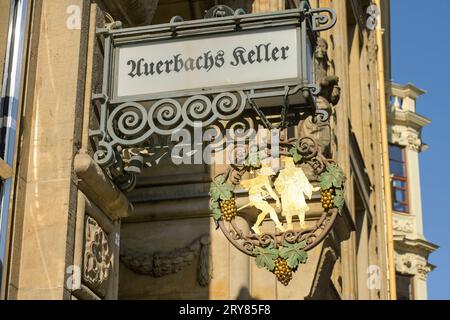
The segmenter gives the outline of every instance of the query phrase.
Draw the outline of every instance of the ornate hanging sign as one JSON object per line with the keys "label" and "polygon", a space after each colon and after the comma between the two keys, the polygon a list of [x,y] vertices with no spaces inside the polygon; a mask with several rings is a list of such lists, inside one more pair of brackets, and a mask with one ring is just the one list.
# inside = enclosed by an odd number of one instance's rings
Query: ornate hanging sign
{"label": "ornate hanging sign", "polygon": [[271,126],[266,117],[269,113],[286,115],[288,109],[314,114],[316,97],[320,91],[320,86],[315,83],[315,71],[313,61],[318,32],[333,27],[336,22],[336,15],[330,8],[313,9],[304,1],[300,9],[260,14],[248,14],[220,6],[207,13],[211,18],[186,22],[176,16],[167,24],[125,29],[99,29],[98,34],[104,39],[104,70],[102,91],[92,97],[99,110],[99,122],[97,127],[92,128],[90,135],[97,146],[94,156],[95,161],[109,172],[117,184],[124,190],[131,190],[136,182],[136,176],[146,164],[142,154],[128,151],[148,149],[150,144],[156,137],[167,136],[185,129],[191,129],[199,124],[203,128],[237,119],[248,111],[252,112],[267,126]]}
{"label": "ornate hanging sign", "polygon": [[[102,92],[92,97],[99,110],[98,126],[91,130],[90,135],[96,146],[94,158],[110,175],[122,190],[128,191],[135,187],[136,177],[146,163],[144,157],[154,148],[167,147],[162,141],[188,131],[215,129],[214,135],[226,137],[238,127],[252,129],[259,136],[262,127],[270,131],[272,137],[286,136],[287,128],[297,127],[297,138],[270,142],[265,151],[267,158],[249,152],[243,163],[230,164],[227,171],[217,176],[211,184],[211,210],[216,223],[230,242],[245,254],[255,257],[257,265],[272,272],[286,286],[301,263],[306,263],[309,251],[322,242],[330,231],[344,203],[343,191],[345,178],[341,169],[330,159],[332,135],[329,121],[333,108],[339,101],[340,87],[328,60],[326,42],[318,37],[318,32],[330,29],[336,22],[336,12],[327,8],[312,9],[306,1],[301,1],[299,9],[261,14],[243,14],[242,10],[234,11],[226,6],[216,6],[207,12],[208,19],[184,22],[177,16],[168,24],[126,29],[100,29],[99,34],[104,38],[104,71]],[[306,221],[309,210],[316,212],[321,201],[321,217],[313,224]],[[274,225],[267,230],[266,218],[270,218]],[[222,152],[235,143],[220,143],[225,145]],[[244,136],[244,144],[248,144],[249,138]]]}
{"label": "ornate hanging sign", "polygon": [[[231,243],[242,252],[256,258],[256,264],[274,273],[281,283],[288,285],[299,265],[307,262],[307,252],[321,243],[328,234],[344,204],[344,184],[345,178],[342,170],[332,161],[325,158],[315,140],[309,137],[305,137],[299,140],[294,139],[281,143],[286,151],[281,153],[281,158],[268,161],[247,162],[241,166],[233,166],[226,172],[216,177],[211,186],[210,194],[211,198],[210,207],[217,224]],[[310,210],[307,200],[311,200],[314,195],[320,196],[323,212],[315,225],[308,225],[305,220],[306,213]],[[273,232],[262,232],[261,225],[268,216],[274,223]],[[248,196],[248,203],[239,208],[235,205],[237,197],[243,194]],[[273,160],[281,160],[281,168],[277,173],[272,167]],[[245,225],[251,221],[255,221],[249,231]],[[311,172],[311,182],[307,177],[305,171]],[[235,219],[242,215],[243,225]],[[298,226],[293,223],[293,218],[298,218]],[[281,221],[279,215],[284,218]]]}

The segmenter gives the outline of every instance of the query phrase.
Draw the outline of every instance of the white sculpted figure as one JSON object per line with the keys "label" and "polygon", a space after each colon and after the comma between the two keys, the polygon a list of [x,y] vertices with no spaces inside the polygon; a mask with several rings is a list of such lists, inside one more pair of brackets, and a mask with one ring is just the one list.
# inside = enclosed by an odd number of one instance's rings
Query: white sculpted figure
{"label": "white sculpted figure", "polygon": [[277,208],[281,208],[280,199],[272,188],[271,183],[271,176],[276,175],[270,165],[271,164],[263,164],[263,165],[256,177],[252,179],[242,180],[241,184],[249,193],[249,203],[246,207],[250,207],[252,206],[260,210],[261,212],[258,216],[257,220],[252,229],[256,234],[260,235],[261,233],[259,227],[269,213],[271,218],[275,223],[277,229],[284,232],[285,230],[278,218],[276,211],[267,201],[268,196],[272,197],[276,202]]}
{"label": "white sculpted figure", "polygon": [[275,183],[275,188],[281,196],[283,210],[282,214],[286,217],[288,231],[293,229],[292,219],[294,215],[298,215],[300,222],[300,227],[303,229],[307,227],[305,221],[305,214],[309,209],[305,197],[306,196],[311,200],[312,193],[320,190],[320,187],[314,188],[312,184],[310,183],[302,169],[296,167],[292,158],[286,157],[284,159],[285,167],[280,173]]}

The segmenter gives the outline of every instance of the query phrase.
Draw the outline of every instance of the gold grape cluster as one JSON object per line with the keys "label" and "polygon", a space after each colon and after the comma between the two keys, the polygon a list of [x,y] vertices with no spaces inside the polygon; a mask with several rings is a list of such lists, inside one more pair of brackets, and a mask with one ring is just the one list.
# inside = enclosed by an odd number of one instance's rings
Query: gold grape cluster
{"label": "gold grape cluster", "polygon": [[321,202],[324,209],[332,209],[334,206],[335,192],[333,188],[329,188],[331,189],[323,190],[321,192]]}
{"label": "gold grape cluster", "polygon": [[237,213],[237,211],[236,204],[234,199],[228,199],[230,200],[225,200],[220,202],[220,209],[222,213],[224,219],[229,222],[234,219]]}
{"label": "gold grape cluster", "polygon": [[293,274],[294,270],[288,266],[287,262],[288,261],[280,257],[278,257],[275,261],[275,268],[273,272],[276,276],[278,281],[280,281],[284,286],[288,286],[293,277]]}

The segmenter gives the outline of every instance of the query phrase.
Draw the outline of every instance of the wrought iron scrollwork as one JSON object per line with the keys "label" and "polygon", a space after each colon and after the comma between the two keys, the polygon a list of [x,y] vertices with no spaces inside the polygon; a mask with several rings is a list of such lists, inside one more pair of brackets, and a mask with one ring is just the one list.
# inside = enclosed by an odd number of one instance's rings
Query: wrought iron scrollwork
{"label": "wrought iron scrollwork", "polygon": [[182,130],[188,127],[195,127],[197,123],[201,123],[202,127],[206,127],[220,120],[225,121],[235,119],[245,110],[246,100],[243,90],[235,93],[229,92],[221,93],[215,96],[199,95],[187,97],[184,102],[169,98],[156,101],[148,108],[136,102],[127,102],[113,108],[107,119],[106,126],[106,135],[98,144],[98,149],[93,157],[101,166],[108,166],[114,161],[115,155],[114,147],[118,145],[122,148],[137,146],[143,144],[153,135],[171,135],[175,132]]}
{"label": "wrought iron scrollwork", "polygon": [[[146,41],[179,39],[189,36],[195,36],[197,31],[201,34],[210,34],[261,29],[267,29],[269,20],[271,28],[289,26],[307,31],[301,37],[300,54],[307,56],[308,45],[314,47],[318,36],[317,32],[330,28],[336,23],[336,15],[332,9],[312,9],[306,0],[300,4],[299,9],[272,13],[248,15],[241,9],[235,10],[223,5],[213,7],[206,14],[206,18],[221,18],[198,21],[184,21],[179,17],[174,17],[169,25],[154,26],[138,31],[139,36],[125,29],[121,30],[99,29],[98,34],[104,38],[104,74],[102,92],[94,95],[92,100],[100,105],[98,115],[98,127],[89,134],[95,143],[94,160],[101,166],[109,170],[112,178],[126,190],[131,190],[136,182],[135,175],[139,174],[144,164],[149,166],[149,162],[144,162],[139,151],[127,158],[124,154],[130,154],[129,149],[143,149],[147,151],[154,147],[151,142],[155,136],[170,136],[175,132],[196,127],[196,123],[201,123],[202,128],[229,126],[225,122],[238,124],[245,109],[252,109],[259,122],[269,129],[283,129],[293,125],[299,117],[315,115],[322,122],[327,121],[329,115],[318,109],[316,103],[321,91],[320,85],[313,83],[311,69],[302,61],[298,82],[284,82],[253,83],[246,88],[238,86],[227,86],[223,92],[221,88],[197,88],[192,90],[169,92],[166,97],[158,95],[159,100],[150,95],[128,97],[116,96],[114,79],[117,75],[117,67],[112,62],[114,54],[122,44],[133,43],[138,37],[140,42]],[[273,109],[281,106],[281,111],[275,115],[281,118],[273,121],[273,113],[267,116],[266,108]],[[260,100],[273,102],[275,98],[283,102],[271,105],[260,103]],[[295,96],[296,106],[290,99]]]}
{"label": "wrought iron scrollwork", "polygon": [[335,25],[337,21],[336,13],[332,10],[327,8],[320,8],[318,9],[312,9],[308,12],[311,16],[312,24],[312,30],[316,32],[318,32],[328,30],[335,26]]}

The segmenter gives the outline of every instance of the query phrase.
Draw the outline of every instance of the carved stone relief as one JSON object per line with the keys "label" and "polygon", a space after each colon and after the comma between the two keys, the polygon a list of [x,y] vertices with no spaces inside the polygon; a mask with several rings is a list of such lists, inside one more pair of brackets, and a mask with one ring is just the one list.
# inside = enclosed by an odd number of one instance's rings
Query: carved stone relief
{"label": "carved stone relief", "polygon": [[426,260],[422,257],[418,255],[409,253],[401,254],[395,253],[395,261],[396,271],[402,274],[405,274],[415,276],[417,275],[420,279],[426,280],[428,272],[431,272],[431,268],[428,264]]}
{"label": "carved stone relief", "polygon": [[401,145],[407,147],[413,151],[420,152],[422,148],[422,142],[420,138],[419,133],[414,130],[410,129],[400,126],[393,126],[391,129],[391,143]]}
{"label": "carved stone relief", "polygon": [[112,271],[113,251],[108,242],[108,236],[94,219],[88,216],[86,219],[85,228],[85,245],[84,258],[83,279],[93,290],[97,289],[107,282]]}
{"label": "carved stone relief", "polygon": [[414,135],[409,135],[408,138],[408,148],[411,150],[416,152],[420,152],[422,146],[422,142],[419,138],[418,136]]}
{"label": "carved stone relief", "polygon": [[183,248],[167,252],[158,252],[144,253],[122,246],[120,257],[122,263],[131,270],[139,274],[148,275],[154,277],[162,277],[168,275],[177,273],[187,266],[191,265],[196,257],[198,258],[197,271],[197,280],[200,286],[204,287],[209,285],[212,277],[212,272],[210,256],[210,239],[209,235],[204,235],[195,240],[189,245]]}
{"label": "carved stone relief", "polygon": [[413,233],[414,231],[414,229],[413,222],[405,219],[394,218],[393,224],[394,226],[394,230],[399,232],[408,233]]}
{"label": "carved stone relief", "polygon": [[323,155],[331,159],[331,149],[332,133],[330,123],[330,118],[333,113],[333,107],[337,105],[340,99],[341,90],[339,86],[339,78],[334,75],[333,64],[329,59],[327,51],[328,49],[328,45],[327,41],[320,37],[317,42],[317,47],[315,53],[315,62],[316,82],[320,85],[321,90],[316,102],[319,116],[309,116],[300,126],[300,136],[309,136],[318,141],[319,147]]}

